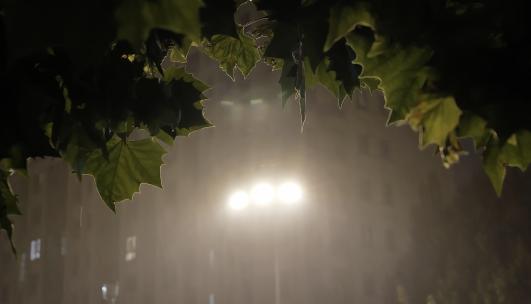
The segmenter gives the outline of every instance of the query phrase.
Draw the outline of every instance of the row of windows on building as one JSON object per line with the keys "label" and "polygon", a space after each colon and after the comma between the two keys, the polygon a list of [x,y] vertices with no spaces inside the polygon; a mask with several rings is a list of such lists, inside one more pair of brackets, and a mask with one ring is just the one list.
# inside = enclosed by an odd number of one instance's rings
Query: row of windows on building
{"label": "row of windows on building", "polygon": [[[135,260],[137,253],[137,237],[134,235],[127,237],[125,243],[125,252],[124,261],[129,262]],[[41,237],[30,241],[30,252],[29,257],[30,261],[35,261],[41,259],[43,243]],[[369,225],[362,225],[361,230],[361,240],[364,246],[371,248],[374,246],[374,235],[372,227]],[[385,232],[385,236],[384,241],[387,245],[388,250],[392,251],[396,251],[396,241],[394,231],[388,228]],[[24,252],[21,256],[20,267],[21,273],[20,277],[23,282],[23,280],[26,264],[26,255]],[[67,253],[67,238],[62,236],[61,241],[60,255],[65,256]]]}
{"label": "row of windows on building", "polygon": [[[39,260],[43,257],[43,240],[40,238],[30,240],[29,261],[31,262],[35,262]],[[124,258],[126,262],[132,261],[136,258],[137,244],[137,240],[136,236],[130,236],[126,238],[125,247],[125,254]],[[19,281],[22,282],[25,280],[26,269],[26,265],[27,253],[22,253],[20,257],[19,272]],[[67,256],[68,241],[66,237],[62,237],[60,245],[60,252],[61,256]]]}
{"label": "row of windows on building", "polygon": [[[377,292],[376,282],[370,273],[364,273],[360,283],[362,290],[362,294],[369,297],[375,296]],[[113,283],[103,283],[101,286],[101,297],[105,300],[110,300],[118,298],[120,288],[118,282]],[[135,260],[137,248],[137,237],[134,235],[125,238],[125,261],[128,262]],[[42,239],[39,238],[31,241],[30,250],[30,261],[34,261],[41,258],[41,252],[43,243]],[[373,244],[373,232],[371,226],[365,226],[361,228],[364,240],[369,244]],[[26,255],[24,252],[21,256],[20,267],[20,275],[19,279],[22,283],[25,279],[26,265]],[[390,250],[394,250],[395,246],[394,236],[392,230],[387,230],[387,242]],[[212,304],[214,301],[210,300]]]}

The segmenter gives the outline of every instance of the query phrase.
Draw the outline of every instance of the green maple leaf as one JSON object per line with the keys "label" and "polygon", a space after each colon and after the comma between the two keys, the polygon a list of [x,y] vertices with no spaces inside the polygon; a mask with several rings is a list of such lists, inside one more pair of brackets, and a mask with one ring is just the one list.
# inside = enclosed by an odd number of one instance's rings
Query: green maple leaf
{"label": "green maple leaf", "polygon": [[343,5],[340,3],[330,8],[329,23],[329,29],[324,47],[324,51],[328,51],[338,41],[348,35],[356,26],[361,25],[368,27],[374,28],[374,20],[363,3],[359,3],[355,6]]}
{"label": "green maple leaf", "polygon": [[421,130],[421,147],[424,147],[430,144],[435,144],[439,146],[444,146],[449,135],[457,126],[462,112],[457,106],[454,99],[451,97],[422,101],[408,114],[407,119],[411,126],[415,129]]}
{"label": "green maple leaf", "polygon": [[531,131],[523,130],[514,134],[508,138],[505,144],[501,145],[499,140],[496,136],[492,136],[483,154],[483,168],[498,196],[501,196],[503,184],[506,174],[506,166],[510,166],[517,167],[523,171],[525,171],[531,162]]}
{"label": "green maple leaf", "polygon": [[461,116],[457,132],[457,136],[464,138],[472,138],[474,142],[475,148],[477,150],[485,146],[487,142],[491,135],[491,131],[487,127],[487,122],[482,118],[476,115],[469,113],[465,113]]}
{"label": "green maple leaf", "polygon": [[[284,22],[276,22],[273,26],[273,36],[264,53],[264,57],[269,59],[273,58],[282,63],[281,68],[281,75],[279,81],[281,88],[281,98],[282,106],[285,106],[289,98],[294,95],[298,99],[300,104],[301,120],[305,121],[305,88],[313,85],[313,76],[309,58],[304,58],[304,62],[298,58],[295,62],[294,55],[299,56],[300,44],[300,35],[295,25]],[[309,77],[304,74],[307,72]]]}
{"label": "green maple leaf", "polygon": [[506,164],[510,166],[517,167],[523,171],[525,171],[531,162],[531,132],[527,130],[522,130],[510,136],[505,144],[502,148],[501,156],[503,160]]}
{"label": "green maple leaf", "polygon": [[[300,61],[296,63],[293,59],[289,60],[284,60],[281,75],[279,81],[281,88],[281,95],[282,105],[284,106],[289,98],[294,95],[299,104],[301,119],[301,123],[304,124],[306,116],[306,85],[309,81],[306,78],[306,71],[305,66],[310,65],[307,57],[304,61]],[[311,69],[307,70],[311,72]]]}
{"label": "green maple leaf", "polygon": [[[399,46],[387,47],[384,52],[383,46],[386,44],[382,41],[375,41],[365,35],[354,33],[347,36],[347,42],[354,50],[357,56],[355,62],[363,65],[362,77],[368,77],[373,80],[377,78],[381,80],[378,88],[382,90],[384,94],[386,108],[392,110],[387,123],[391,124],[405,119],[410,110],[418,104],[419,100],[419,94],[429,75],[429,69],[426,65],[433,53],[429,50],[424,48],[414,47],[409,47],[403,48]],[[370,86],[374,87],[375,82],[371,81]]]}
{"label": "green maple leaf", "polygon": [[499,143],[497,139],[491,139],[489,143],[483,154],[483,168],[490,181],[494,188],[497,195],[500,196],[502,191],[503,184],[505,177],[506,173],[506,169],[502,157],[502,151],[500,147]]}
{"label": "green maple leaf", "polygon": [[12,250],[15,254],[16,252],[12,238],[13,228],[12,223],[8,217],[8,215],[20,215],[21,213],[18,207],[18,198],[14,195],[12,190],[7,179],[9,175],[1,169],[0,171],[0,229],[6,230],[11,246]]}
{"label": "green maple leaf", "polygon": [[[333,45],[326,54],[328,58],[328,70],[333,73],[337,82],[342,87],[339,91],[344,91],[351,98],[355,88],[360,88],[360,81],[359,77],[363,68],[360,64],[354,63],[356,56],[351,48],[346,43],[345,39],[342,39]],[[339,100],[339,105],[342,106],[343,99]],[[342,96],[336,94],[338,98]]]}
{"label": "green maple leaf", "polygon": [[243,76],[247,77],[261,58],[259,50],[257,48],[255,40],[243,33],[239,33],[239,38],[223,35],[214,35],[209,42],[206,48],[207,54],[214,59],[219,62],[220,67],[230,78],[234,80],[234,72],[235,68],[241,71]]}
{"label": "green maple leaf", "polygon": [[164,82],[168,84],[174,97],[171,102],[172,109],[177,112],[180,119],[174,127],[175,135],[187,136],[192,132],[204,128],[213,126],[204,116],[204,106],[203,102],[207,99],[204,93],[209,87],[185,71],[184,68],[171,68],[165,70]]}
{"label": "green maple leaf", "polygon": [[170,31],[162,29],[152,29],[146,41],[146,55],[148,62],[155,66],[161,74],[163,71],[161,64],[165,56],[169,55],[170,60],[174,62],[185,63],[187,58],[188,52],[191,46],[191,41],[181,34],[174,33]]}
{"label": "green maple leaf", "polygon": [[[194,131],[202,128],[211,126],[211,124],[204,116],[204,109],[203,102],[206,98],[203,93],[208,87],[188,73],[182,68],[171,67],[164,70],[162,81],[158,79],[142,79],[137,82],[135,89],[135,95],[136,99],[133,109],[133,115],[138,125],[145,129],[149,130],[152,136],[157,136],[161,135],[160,130],[164,130],[166,134],[173,138],[178,135],[187,135]],[[163,136],[166,143],[170,140]]]}
{"label": "green maple leaf", "polygon": [[199,17],[199,10],[202,4],[201,0],[160,0],[156,1],[136,0],[129,1],[122,1],[116,12],[116,19],[118,26],[117,35],[119,39],[124,39],[130,42],[138,49],[142,46],[144,42],[148,37],[150,31],[155,28],[164,29],[187,36],[190,40],[200,42],[200,31],[201,27]]}
{"label": "green maple leaf", "polygon": [[330,91],[337,99],[338,105],[340,108],[342,104],[347,95],[347,92],[344,85],[336,79],[336,74],[329,69],[330,60],[328,58],[324,58],[324,60],[317,67],[314,73],[311,72],[311,67],[309,61],[305,59],[305,69],[306,87],[308,88],[312,87],[317,84],[320,84]]}
{"label": "green maple leaf", "polygon": [[88,156],[85,167],[85,172],[94,176],[98,190],[102,198],[109,207],[114,211],[115,209],[115,203],[127,199],[131,199],[134,193],[138,191],[141,183],[146,183],[161,187],[160,169],[162,164],[162,157],[165,151],[158,142],[151,138],[133,141],[127,141],[114,135],[107,143],[108,157],[104,157],[101,150],[97,150]]}

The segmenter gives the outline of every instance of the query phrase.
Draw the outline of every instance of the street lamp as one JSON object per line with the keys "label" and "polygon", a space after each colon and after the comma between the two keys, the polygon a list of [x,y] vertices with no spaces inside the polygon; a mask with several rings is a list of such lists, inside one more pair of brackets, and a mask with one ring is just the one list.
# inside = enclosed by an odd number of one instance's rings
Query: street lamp
{"label": "street lamp", "polygon": [[270,184],[268,183],[263,182],[256,184],[251,190],[251,198],[253,202],[254,203],[258,205],[267,205],[271,203],[274,199],[275,197],[275,191],[274,187]]}
{"label": "street lamp", "polygon": [[246,208],[249,202],[249,198],[247,193],[244,191],[239,190],[235,192],[230,196],[229,201],[229,207],[234,210],[240,210]]}
{"label": "street lamp", "polygon": [[285,182],[280,185],[277,190],[277,195],[279,200],[284,203],[291,204],[299,202],[302,199],[303,193],[302,189],[299,184],[295,183],[296,182],[288,181],[290,182]]}
{"label": "street lamp", "polygon": [[230,209],[238,211],[246,208],[251,203],[260,206],[267,206],[274,202],[278,202],[286,204],[294,204],[300,202],[303,197],[303,189],[296,181],[286,181],[275,187],[269,183],[263,182],[258,183],[251,188],[250,191],[238,190],[231,194],[228,200],[228,205]]}
{"label": "street lamp", "polygon": [[[270,205],[274,202],[279,202],[288,205],[296,204],[302,200],[303,196],[303,189],[296,181],[286,181],[275,187],[267,182],[260,182],[252,187],[249,192],[239,190],[231,194],[228,201],[228,205],[232,210],[239,211],[245,208],[249,205],[249,200],[256,205],[263,206]],[[275,246],[273,270],[274,268],[275,292],[275,304],[280,304],[280,279],[278,246]],[[278,233],[276,228],[275,231],[275,243],[277,243]]]}
{"label": "street lamp", "polygon": [[101,295],[103,300],[112,304],[116,303],[117,299],[119,295],[119,285],[117,281],[116,283],[104,284],[101,287]]}

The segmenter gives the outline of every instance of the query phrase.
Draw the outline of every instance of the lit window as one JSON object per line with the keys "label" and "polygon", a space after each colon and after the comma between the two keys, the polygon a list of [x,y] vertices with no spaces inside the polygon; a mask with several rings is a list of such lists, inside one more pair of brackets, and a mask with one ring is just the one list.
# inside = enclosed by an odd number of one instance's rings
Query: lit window
{"label": "lit window", "polygon": [[135,259],[136,255],[136,236],[131,236],[126,238],[126,251],[125,260],[127,261],[131,261]]}
{"label": "lit window", "polygon": [[119,284],[117,283],[111,284],[113,283],[109,284],[102,284],[101,289],[101,295],[103,300],[108,301],[111,303],[115,303],[117,298],[119,294]]}
{"label": "lit window", "polygon": [[221,103],[221,105],[225,106],[229,106],[229,107],[234,105],[234,102],[233,101],[223,100],[219,103]]}
{"label": "lit window", "polygon": [[40,239],[32,240],[31,243],[30,260],[33,261],[41,258],[41,239],[39,238]]}

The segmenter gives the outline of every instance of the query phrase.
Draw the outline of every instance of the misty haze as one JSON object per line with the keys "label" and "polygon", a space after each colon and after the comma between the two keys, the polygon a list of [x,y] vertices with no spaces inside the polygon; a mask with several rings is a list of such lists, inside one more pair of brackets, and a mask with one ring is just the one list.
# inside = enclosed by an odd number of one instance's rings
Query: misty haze
{"label": "misty haze", "polygon": [[[435,238],[455,238],[456,247],[443,250],[474,250],[457,246],[459,236],[435,220],[444,215],[437,210],[465,205],[482,205],[485,209],[529,199],[531,191],[522,185],[530,176],[511,174],[504,199],[498,200],[475,159],[467,159],[454,170],[445,170],[431,149],[417,151],[417,137],[406,128],[385,128],[386,115],[380,94],[360,93],[340,110],[334,107],[335,100],[325,91],[319,88],[309,92],[308,120],[301,131],[296,103],[289,103],[284,110],[280,107],[275,75],[261,64],[249,79],[232,82],[220,72],[212,73],[215,63],[198,53],[191,55],[189,70],[211,85],[205,115],[217,125],[179,139],[164,159],[162,182],[164,189],[143,185],[132,201],[118,204],[116,215],[101,202],[92,177],[84,176],[80,181],[64,162],[56,159],[32,159],[29,166],[29,176],[15,176],[13,186],[19,195],[23,216],[15,218],[15,238],[19,253],[14,258],[6,240],[1,241],[0,303],[275,303],[395,303],[403,288],[423,288],[422,278],[429,275],[428,264],[440,262],[440,254],[422,237]],[[257,182],[275,187],[287,181],[296,183],[302,192],[300,199],[292,203],[283,203],[275,197],[266,197],[263,204],[250,202],[234,208],[230,203],[235,191],[250,192]],[[462,212],[456,230],[483,225],[475,215]],[[419,303],[424,299],[410,299],[411,303]]]}

